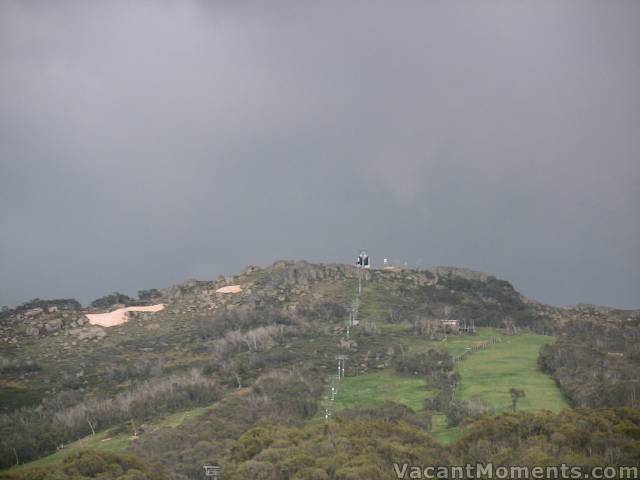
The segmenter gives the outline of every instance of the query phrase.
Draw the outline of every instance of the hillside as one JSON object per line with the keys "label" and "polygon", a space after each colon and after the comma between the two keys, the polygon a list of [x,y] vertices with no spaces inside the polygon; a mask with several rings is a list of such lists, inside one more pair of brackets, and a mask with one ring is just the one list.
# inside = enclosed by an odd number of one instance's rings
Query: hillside
{"label": "hillside", "polygon": [[[441,266],[430,270],[387,269],[363,271],[362,293],[356,296],[359,270],[352,266],[281,261],[265,268],[249,267],[237,275],[210,281],[191,281],[168,288],[143,291],[137,300],[121,295],[106,296],[85,309],[72,300],[37,300],[0,314],[0,455],[2,467],[38,460],[34,465],[60,465],[68,454],[85,448],[132,453],[146,464],[167,470],[172,478],[201,478],[203,465],[214,460],[237,472],[260,451],[238,455],[238,444],[250,430],[269,423],[314,434],[313,425],[324,423],[327,412],[331,429],[355,418],[398,422],[427,436],[434,447],[424,454],[443,458],[442,445],[478,441],[475,423],[493,418],[497,421],[514,408],[521,412],[560,411],[576,404],[603,407],[639,407],[633,386],[638,377],[636,342],[619,340],[640,320],[640,313],[587,306],[556,308],[527,300],[506,281],[478,272]],[[595,387],[579,397],[570,379],[588,369],[574,359],[586,357],[582,346],[614,359],[600,368],[613,389],[622,379],[631,391],[594,404],[582,399],[599,391]],[[153,311],[124,313],[120,324],[108,327],[88,322],[119,308],[160,306]],[[347,355],[343,379],[331,379],[337,372],[337,355]],[[357,298],[358,317],[347,333],[347,320]],[[460,333],[441,320],[475,327]],[[27,467],[9,469],[7,475],[31,474]],[[305,461],[294,472],[304,471]],[[523,392],[515,401],[513,391]],[[581,385],[591,384],[584,375]],[[331,394],[332,381],[338,393]]]}

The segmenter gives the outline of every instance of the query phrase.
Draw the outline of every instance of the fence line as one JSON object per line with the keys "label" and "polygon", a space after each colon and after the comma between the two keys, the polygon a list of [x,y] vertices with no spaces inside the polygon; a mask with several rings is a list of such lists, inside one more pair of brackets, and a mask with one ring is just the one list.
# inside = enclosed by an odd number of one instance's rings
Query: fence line
{"label": "fence line", "polygon": [[497,337],[491,337],[491,339],[485,342],[480,343],[470,347],[461,354],[453,357],[454,364],[465,360],[467,356],[480,350],[484,350],[490,346],[500,342],[501,340]]}

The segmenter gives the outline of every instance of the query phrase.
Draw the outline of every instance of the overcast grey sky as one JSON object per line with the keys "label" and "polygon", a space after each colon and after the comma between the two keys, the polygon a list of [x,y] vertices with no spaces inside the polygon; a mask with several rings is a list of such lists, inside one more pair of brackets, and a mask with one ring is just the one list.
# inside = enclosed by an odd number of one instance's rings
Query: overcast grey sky
{"label": "overcast grey sky", "polygon": [[212,279],[251,264],[265,265],[281,258],[328,262],[351,262],[360,247],[367,247],[376,262],[387,256],[398,264],[467,266],[505,278],[530,297],[559,306],[584,302],[640,308],[640,1],[618,1],[224,2],[0,1],[0,305],[14,305],[34,297],[75,297],[84,302],[115,290],[131,294],[142,288],[162,287],[191,278]]}

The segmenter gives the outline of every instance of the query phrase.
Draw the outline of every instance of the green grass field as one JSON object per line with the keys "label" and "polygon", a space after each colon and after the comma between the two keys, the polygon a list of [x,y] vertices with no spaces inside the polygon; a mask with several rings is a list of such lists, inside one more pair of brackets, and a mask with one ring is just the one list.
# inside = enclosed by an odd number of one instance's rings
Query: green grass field
{"label": "green grass field", "polygon": [[[386,401],[394,401],[408,406],[417,412],[422,411],[424,399],[430,395],[426,381],[418,377],[394,374],[390,369],[354,377],[347,377],[340,382],[338,394],[334,403],[334,410],[338,411],[349,408],[373,406],[380,405]],[[434,415],[432,419],[432,432],[437,441],[443,444],[450,444],[462,436],[463,430],[457,427],[451,428],[447,427],[445,415]],[[322,417],[323,412],[319,412],[316,420],[319,421]]]}
{"label": "green grass field", "polygon": [[[458,399],[468,399],[477,395],[498,413],[509,410],[511,406],[510,387],[524,389],[526,397],[518,401],[518,410],[543,410],[558,411],[570,406],[552,378],[539,370],[537,364],[540,348],[555,341],[553,337],[525,333],[514,336],[505,336],[496,329],[486,328],[479,328],[476,336],[450,335],[443,341],[434,341],[418,337],[406,336],[399,336],[398,340],[403,342],[410,352],[418,353],[434,348],[444,348],[453,356],[461,354],[469,347],[483,343],[496,336],[500,342],[469,355],[466,360],[457,364],[457,368],[462,378],[456,394]],[[392,335],[399,335],[393,330],[396,325],[388,325],[386,332]]]}
{"label": "green grass field", "polygon": [[524,389],[526,396],[518,401],[518,410],[543,410],[558,411],[570,406],[551,377],[540,371],[537,365],[538,354],[541,347],[555,340],[551,337],[529,334],[523,334],[516,336],[503,336],[501,342],[485,350],[481,350],[468,357],[464,362],[460,362],[457,367],[462,379],[456,393],[457,399],[468,399],[477,395],[490,405],[498,413],[510,410],[512,401],[508,390],[513,387]]}
{"label": "green grass field", "polygon": [[[518,410],[544,410],[559,411],[570,406],[552,378],[538,369],[537,360],[540,348],[554,341],[553,337],[529,334],[506,336],[493,329],[481,328],[476,336],[450,336],[444,341],[433,341],[420,338],[403,336],[402,340],[411,352],[421,352],[435,347],[446,348],[451,355],[458,355],[473,345],[485,342],[493,337],[499,337],[500,341],[484,350],[480,350],[470,355],[456,366],[462,378],[456,393],[457,399],[468,399],[477,396],[487,403],[495,413],[509,411],[511,407],[510,387],[523,389],[527,395],[518,402]],[[348,408],[379,405],[388,400],[405,404],[418,412],[422,410],[424,399],[431,394],[424,380],[417,377],[397,375],[390,369],[364,375],[346,378],[341,381],[334,405],[336,411]],[[461,428],[447,428],[445,415],[434,415],[433,420],[433,434],[442,444],[448,444],[458,439],[464,433]],[[391,335],[397,335],[390,324],[384,333]]]}
{"label": "green grass field", "polygon": [[404,335],[398,338],[409,348],[409,351],[414,353],[425,352],[430,349],[437,348],[445,348],[452,357],[461,354],[469,347],[487,342],[493,337],[505,337],[498,330],[491,328],[477,328],[477,335],[449,335],[443,340],[431,340],[420,337]]}
{"label": "green grass field", "polygon": [[16,466],[9,469],[11,471],[20,471],[26,468],[58,464],[67,456],[72,452],[83,449],[91,449],[104,450],[114,452],[123,451],[129,444],[130,440],[130,436],[125,434],[111,435],[109,429],[83,438],[79,440],[66,445],[64,449],[52,454],[26,464]]}
{"label": "green grass field", "polygon": [[336,410],[366,406],[376,406],[388,401],[393,401],[404,404],[417,411],[422,409],[424,400],[428,395],[426,381],[419,377],[395,375],[391,370],[381,370],[381,371],[353,377],[347,377],[341,380],[338,387],[338,393],[334,402]]}

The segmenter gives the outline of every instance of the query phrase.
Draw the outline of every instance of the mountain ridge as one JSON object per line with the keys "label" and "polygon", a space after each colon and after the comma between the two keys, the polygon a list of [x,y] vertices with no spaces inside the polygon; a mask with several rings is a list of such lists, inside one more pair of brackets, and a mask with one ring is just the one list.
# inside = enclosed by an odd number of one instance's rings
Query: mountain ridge
{"label": "mountain ridge", "polygon": [[[430,392],[416,393],[414,406],[425,400],[419,415],[435,418],[449,430],[489,412],[504,411],[510,388],[535,388],[524,402],[548,402],[560,409],[564,405],[599,406],[636,406],[639,312],[583,306],[567,309],[531,302],[506,281],[481,272],[451,267],[428,269],[389,268],[360,270],[352,265],[283,260],[266,267],[248,266],[236,275],[221,276],[214,280],[190,280],[164,288],[141,291],[137,299],[115,293],[99,298],[86,308],[69,299],[35,301],[0,314],[0,428],[6,440],[0,440],[0,463],[7,467],[15,461],[13,447],[24,461],[39,458],[56,450],[52,439],[65,444],[98,431],[130,429],[130,422],[145,425],[163,416],[222,402],[231,415],[250,418],[232,425],[237,435],[261,421],[253,412],[258,407],[283,423],[313,421],[322,401],[321,395],[335,371],[336,355],[348,355],[347,377],[363,377],[362,388],[390,375],[403,386],[415,375],[422,375]],[[85,314],[105,312],[131,305],[164,305],[155,312],[128,312],[125,322],[110,326],[92,325]],[[171,444],[172,430],[153,435],[141,453],[159,459]],[[482,378],[491,378],[500,386],[497,397],[489,394]],[[357,297],[357,322],[346,328]],[[472,329],[462,332],[451,329],[452,319]],[[450,439],[458,438],[463,431],[445,430]],[[476,389],[483,393],[484,398],[467,397]],[[362,292],[358,295],[358,277],[362,275]],[[473,367],[469,369],[459,367],[461,360]],[[456,386],[460,384],[462,398],[457,399]],[[209,433],[203,430],[196,435],[204,439]],[[236,437],[225,437],[226,446]],[[287,416],[292,407],[298,414]],[[210,451],[223,452],[218,445]],[[243,398],[241,405],[231,398]]]}
{"label": "mountain ridge", "polygon": [[[190,307],[210,310],[223,306],[234,306],[239,297],[215,295],[215,290],[227,285],[242,284],[246,287],[239,296],[244,304],[256,305],[261,296],[279,298],[282,303],[289,297],[304,295],[317,281],[343,281],[356,278],[358,270],[355,266],[337,263],[312,263],[302,260],[279,260],[266,267],[249,265],[236,275],[219,276],[216,280],[202,280],[192,279],[160,289],[142,290],[138,293],[156,292],[152,297],[134,299],[129,297],[126,303],[115,302],[101,307],[83,306],[74,299],[35,299],[13,308],[6,308],[0,314],[0,343],[15,343],[20,337],[36,337],[49,335],[68,328],[79,328],[87,325],[86,314],[105,312],[128,305],[141,305],[182,303],[191,296]],[[424,269],[392,267],[364,270],[364,281],[382,277],[389,280],[405,282],[442,289],[452,287],[457,288],[456,280],[486,284],[490,282],[498,282],[512,290],[516,298],[531,308],[532,312],[561,324],[583,317],[591,319],[609,317],[624,318],[625,312],[630,316],[636,316],[640,311],[587,304],[557,307],[533,300],[520,293],[508,282],[486,273],[463,267],[438,266]]]}

